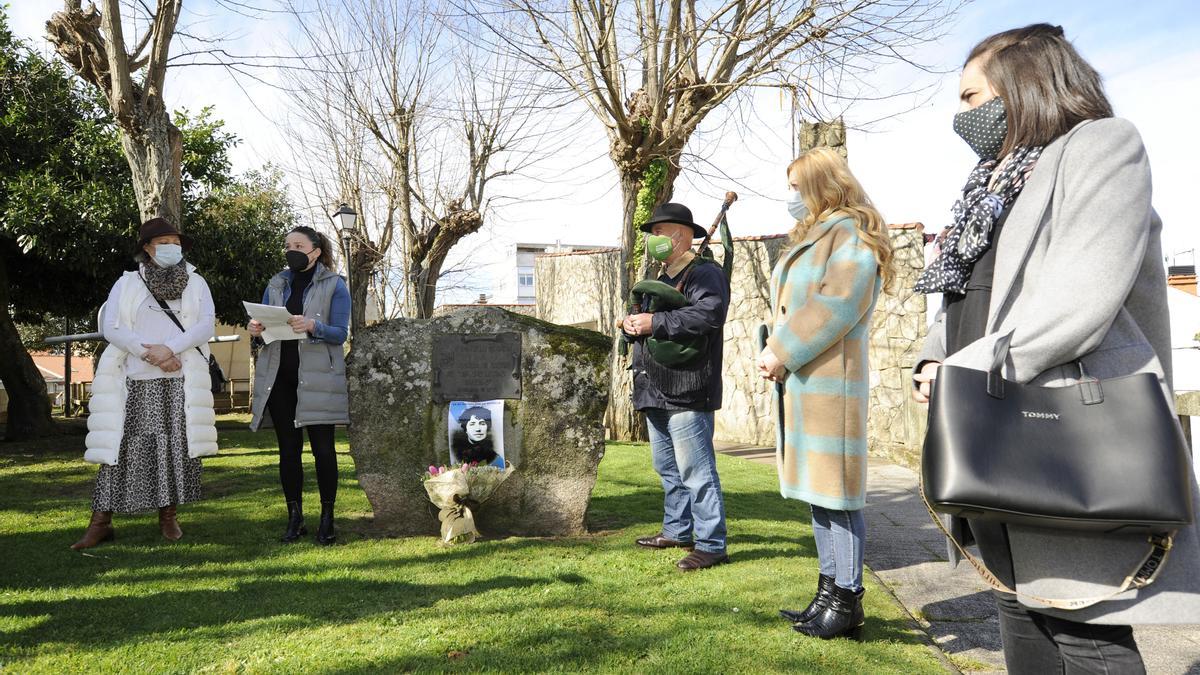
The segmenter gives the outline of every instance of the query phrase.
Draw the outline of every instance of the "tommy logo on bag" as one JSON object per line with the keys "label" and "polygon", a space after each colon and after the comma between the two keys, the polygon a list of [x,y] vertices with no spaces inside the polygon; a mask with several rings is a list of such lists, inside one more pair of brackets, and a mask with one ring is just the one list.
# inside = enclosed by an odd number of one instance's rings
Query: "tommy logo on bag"
{"label": "tommy logo on bag", "polygon": [[1059,420],[1061,416],[1057,413],[1053,413],[1034,411],[1020,411],[1024,418],[1050,420],[1055,421]]}

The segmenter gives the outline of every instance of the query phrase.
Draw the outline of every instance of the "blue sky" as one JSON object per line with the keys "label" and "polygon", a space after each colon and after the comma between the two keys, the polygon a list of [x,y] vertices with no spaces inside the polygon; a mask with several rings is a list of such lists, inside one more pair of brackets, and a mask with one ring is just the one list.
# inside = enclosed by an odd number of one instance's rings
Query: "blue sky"
{"label": "blue sky", "polygon": [[[981,0],[963,8],[948,36],[915,55],[918,62],[955,72],[972,44],[993,32],[1039,21],[1061,24],[1078,49],[1101,72],[1117,115],[1134,121],[1146,142],[1154,175],[1155,205],[1164,220],[1164,254],[1200,248],[1194,196],[1200,145],[1194,122],[1200,107],[1200,1],[1147,0],[1136,4],[1111,0]],[[850,125],[866,127],[849,133],[851,166],[890,222],[922,222],[933,232],[946,223],[951,204],[974,160],[969,150],[950,130],[957,103],[957,72],[930,76],[892,67],[878,74],[879,87],[895,89],[911,82],[932,87],[926,96],[854,106],[846,114]],[[491,275],[505,272],[486,269],[499,244],[514,242],[614,243],[618,238],[620,198],[610,164],[597,149],[606,146],[598,123],[588,117],[578,129],[576,142],[583,151],[548,164],[544,174],[564,177],[556,181],[504,186],[514,194],[537,194],[539,201],[509,206],[494,214],[489,225],[456,251],[482,265],[474,289],[464,289],[462,301],[491,286]],[[735,235],[778,233],[788,228],[783,170],[790,158],[790,121],[777,93],[765,90],[753,98],[755,123],[741,136],[718,131],[717,120],[703,126],[695,144],[726,177],[708,179],[713,167],[685,174],[676,186],[675,199],[690,205],[701,222],[710,219],[727,189],[742,195],[730,216]],[[237,83],[222,69],[190,68],[171,73],[166,90],[172,105],[195,109],[209,104],[244,141],[233,156],[237,170],[272,161],[286,165],[291,156],[272,120],[286,114],[281,100],[271,88],[248,81]],[[254,22],[230,15],[206,0],[189,0],[184,4],[191,21],[208,21],[205,30],[233,30],[237,37],[229,49],[247,53],[283,53],[290,29],[282,19]],[[9,9],[15,31],[44,46],[42,24],[61,4],[60,0],[16,0]],[[1190,254],[1177,262],[1191,264]]]}

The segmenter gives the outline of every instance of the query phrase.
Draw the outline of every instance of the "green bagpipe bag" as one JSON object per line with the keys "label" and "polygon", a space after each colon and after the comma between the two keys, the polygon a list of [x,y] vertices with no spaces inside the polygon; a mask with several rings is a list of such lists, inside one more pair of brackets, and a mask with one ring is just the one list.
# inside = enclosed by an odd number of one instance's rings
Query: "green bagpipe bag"
{"label": "green bagpipe bag", "polygon": [[[669,340],[650,337],[645,340],[646,349],[654,362],[651,366],[657,365],[669,368],[685,368],[694,367],[700,359],[706,355],[708,346],[708,336],[700,336],[683,340]],[[657,280],[647,279],[636,283],[631,290],[629,302],[631,311],[636,307],[640,307],[642,312],[653,312],[674,310],[690,305],[685,296],[676,288]],[[721,266],[727,281],[731,278],[734,255],[732,239],[727,220],[722,213],[720,224],[721,242],[724,254]],[[717,264],[715,258],[706,238],[691,266],[710,263]],[[622,356],[627,353],[630,337],[623,334],[620,349]]]}
{"label": "green bagpipe bag", "polygon": [[[693,363],[706,353],[708,339],[706,335],[684,340],[672,340],[649,337],[645,339],[645,346],[650,355],[657,363],[670,368],[683,367]],[[657,280],[641,280],[631,288],[631,304],[640,305],[644,312],[652,313],[679,309],[689,304],[684,295],[674,287]]]}

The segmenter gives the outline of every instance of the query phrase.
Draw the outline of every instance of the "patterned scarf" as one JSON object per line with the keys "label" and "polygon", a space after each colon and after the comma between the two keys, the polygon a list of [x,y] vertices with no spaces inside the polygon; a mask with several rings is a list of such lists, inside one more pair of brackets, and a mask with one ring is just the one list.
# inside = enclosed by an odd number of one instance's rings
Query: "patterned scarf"
{"label": "patterned scarf", "polygon": [[1043,146],[1017,147],[1005,160],[991,190],[987,188],[993,171],[999,161],[995,159],[983,160],[972,171],[959,199],[952,208],[953,223],[939,234],[935,242],[936,257],[921,275],[914,287],[919,293],[964,293],[975,262],[992,245],[991,236],[998,217],[1016,200],[1042,152]]}
{"label": "patterned scarf", "polygon": [[163,269],[153,262],[143,263],[141,267],[145,281],[152,294],[157,298],[166,301],[180,299],[188,282],[188,274],[185,260],[177,264]]}

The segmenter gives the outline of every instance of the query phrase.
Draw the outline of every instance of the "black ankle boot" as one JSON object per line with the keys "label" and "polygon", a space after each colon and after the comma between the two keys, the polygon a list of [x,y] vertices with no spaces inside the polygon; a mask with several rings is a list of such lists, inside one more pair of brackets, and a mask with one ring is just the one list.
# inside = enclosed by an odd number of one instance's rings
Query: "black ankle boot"
{"label": "black ankle boot", "polygon": [[851,591],[834,585],[828,605],[807,622],[796,624],[793,629],[809,636],[827,639],[842,637],[850,637],[856,640],[860,638],[864,620],[864,613],[862,607],[862,599],[865,589]]}
{"label": "black ankle boot", "polygon": [[333,544],[336,540],[336,535],[333,524],[333,520],[334,502],[322,502],[322,508],[319,525],[315,538],[317,543],[323,545],[328,545]]}
{"label": "black ankle boot", "polygon": [[288,516],[287,528],[280,541],[284,543],[291,543],[307,533],[304,521],[301,502],[297,501],[293,502],[287,502]]}
{"label": "black ankle boot", "polygon": [[807,607],[802,610],[780,610],[780,615],[794,624],[807,622],[811,619],[828,605],[835,582],[834,577],[820,574],[816,595]]}

